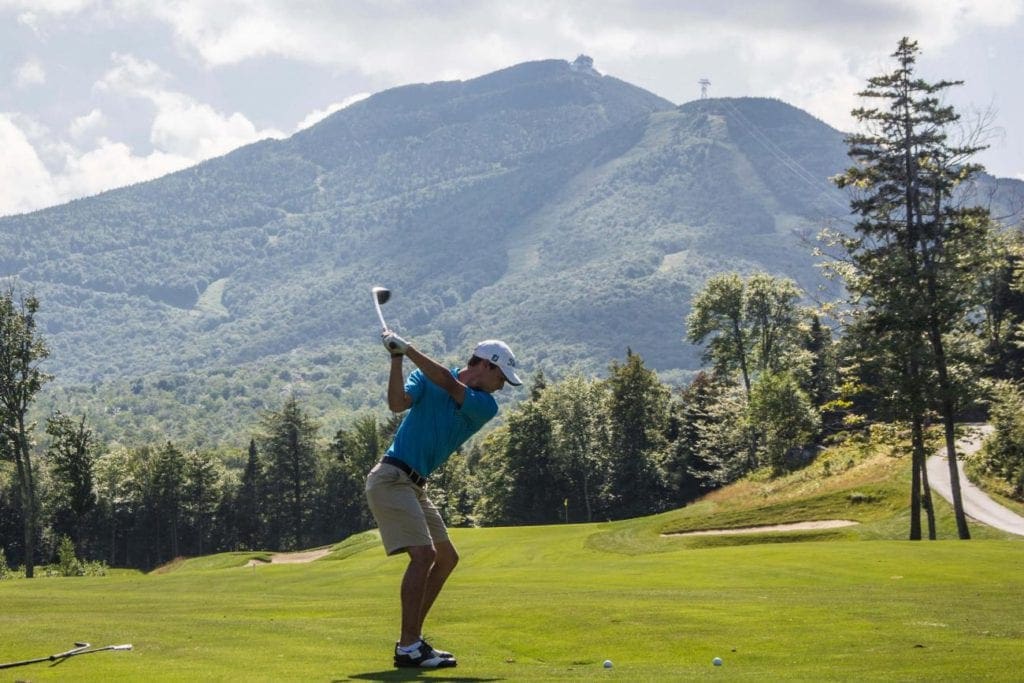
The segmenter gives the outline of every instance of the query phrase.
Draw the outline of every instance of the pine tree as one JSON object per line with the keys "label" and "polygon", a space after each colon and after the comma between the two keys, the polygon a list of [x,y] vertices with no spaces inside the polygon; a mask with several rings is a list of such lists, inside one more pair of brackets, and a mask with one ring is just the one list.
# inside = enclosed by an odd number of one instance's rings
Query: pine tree
{"label": "pine tree", "polygon": [[654,372],[645,367],[642,358],[628,350],[625,364],[613,363],[608,381],[609,393],[606,416],[609,430],[608,458],[609,470],[606,482],[607,514],[615,518],[626,518],[663,510],[668,506],[667,490],[659,471],[660,461],[665,458],[668,444],[665,436],[668,424],[670,394]]}
{"label": "pine tree", "polygon": [[68,536],[74,541],[78,555],[84,556],[84,542],[86,519],[96,506],[96,498],[93,487],[93,468],[96,457],[92,430],[87,427],[84,415],[78,422],[58,411],[47,420],[46,432],[51,439],[47,454],[54,480],[53,529],[55,534]]}
{"label": "pine tree", "polygon": [[290,396],[280,411],[264,415],[262,440],[260,450],[264,460],[264,475],[267,495],[266,506],[269,536],[268,540],[274,548],[302,548],[307,540],[316,499],[319,460],[316,451],[317,424],[303,411],[295,396]]}
{"label": "pine tree", "polygon": [[260,485],[262,480],[262,473],[255,439],[251,439],[248,449],[246,464],[243,472],[234,507],[236,532],[238,545],[241,549],[250,550],[258,548],[261,540],[262,517]]}
{"label": "pine tree", "polygon": [[960,538],[970,538],[962,503],[955,447],[955,419],[962,387],[958,387],[952,374],[949,336],[975,308],[976,280],[991,224],[986,210],[956,205],[955,191],[981,169],[968,161],[981,147],[948,143],[948,130],[959,118],[953,107],[941,105],[939,94],[961,81],[927,82],[915,76],[918,43],[903,37],[894,55],[896,70],[870,79],[860,96],[880,102],[880,107],[861,107],[851,112],[866,131],[848,136],[849,154],[857,163],[836,179],[839,185],[857,192],[850,206],[859,217],[855,237],[843,241],[854,269],[847,287],[861,297],[876,330],[897,327],[896,343],[906,350],[927,346],[928,351],[911,353],[904,364],[906,376],[925,377],[924,363],[934,373],[936,390],[917,380],[909,383],[937,408],[943,420],[957,528]]}

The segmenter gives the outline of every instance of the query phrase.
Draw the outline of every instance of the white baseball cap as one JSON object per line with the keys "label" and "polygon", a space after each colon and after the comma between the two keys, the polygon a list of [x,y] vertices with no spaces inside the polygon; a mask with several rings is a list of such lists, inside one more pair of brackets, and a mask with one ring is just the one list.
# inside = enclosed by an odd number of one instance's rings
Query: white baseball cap
{"label": "white baseball cap", "polygon": [[519,386],[523,383],[515,372],[516,360],[509,346],[501,340],[486,340],[479,343],[473,352],[473,356],[486,360],[498,366],[509,383],[515,386]]}

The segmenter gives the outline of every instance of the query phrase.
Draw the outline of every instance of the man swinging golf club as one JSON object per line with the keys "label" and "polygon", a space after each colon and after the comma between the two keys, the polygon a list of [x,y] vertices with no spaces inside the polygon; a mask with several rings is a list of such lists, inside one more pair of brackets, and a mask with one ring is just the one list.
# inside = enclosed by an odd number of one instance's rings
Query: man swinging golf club
{"label": "man swinging golf club", "polygon": [[[386,397],[393,412],[408,411],[384,457],[369,473],[366,483],[366,497],[388,555],[406,552],[410,560],[401,584],[401,634],[394,651],[394,666],[430,668],[454,667],[457,663],[453,654],[434,648],[423,639],[423,621],[459,559],[440,514],[424,490],[428,476],[443,464],[453,452],[497,414],[498,406],[492,395],[507,383],[520,386],[513,354],[504,341],[490,340],[478,344],[465,368],[449,369],[423,354],[385,326],[381,339],[392,357]],[[405,381],[403,374],[403,360],[407,356],[417,368]]]}

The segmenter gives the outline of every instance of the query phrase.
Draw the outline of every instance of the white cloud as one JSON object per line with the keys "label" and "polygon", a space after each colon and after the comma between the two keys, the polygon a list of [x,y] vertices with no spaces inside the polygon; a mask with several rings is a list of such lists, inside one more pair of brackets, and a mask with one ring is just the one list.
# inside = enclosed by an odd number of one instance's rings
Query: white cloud
{"label": "white cloud", "polygon": [[68,128],[68,132],[73,139],[78,140],[83,138],[96,129],[107,125],[107,118],[98,108],[94,108],[88,114],[74,118]]}
{"label": "white cloud", "polygon": [[309,114],[295,127],[295,131],[302,130],[318,123],[332,114],[368,97],[372,94],[363,92],[353,95],[339,102],[333,103],[322,109],[315,110]]}
{"label": "white cloud", "polygon": [[114,64],[93,87],[100,92],[107,92],[111,91],[123,94],[141,94],[161,86],[170,79],[170,75],[153,62],[149,60],[141,60],[129,54],[115,53],[111,53],[111,60]]}
{"label": "white cloud", "polygon": [[31,59],[24,62],[15,69],[15,83],[17,87],[22,88],[33,85],[45,84],[46,80],[46,72],[44,66],[37,60]]}
{"label": "white cloud", "polygon": [[[123,142],[102,137],[89,148],[82,149],[54,135],[52,131],[29,116],[12,114],[0,115],[0,186],[0,215],[30,211],[122,186],[156,178],[267,137],[284,137],[285,133],[273,128],[259,128],[240,112],[225,114],[185,94],[165,88],[170,75],[154,62],[125,54],[114,54],[111,58],[114,64],[93,87],[96,92],[105,96],[140,98],[154,104],[155,112],[150,131],[151,153],[139,155]],[[75,118],[68,125],[67,136],[80,144],[109,122],[99,107],[86,114]]]}
{"label": "white cloud", "polygon": [[[697,97],[696,79],[709,76],[715,96],[766,95],[779,97],[844,130],[853,125],[849,113],[866,78],[879,72],[902,35],[919,36],[925,53],[942,51],[979,27],[1011,26],[1024,12],[1024,0],[837,0],[827,3],[810,0],[735,0],[725,3],[642,1],[595,3],[589,0],[452,3],[315,3],[290,0],[224,0],[215,4],[198,0],[181,0],[151,8],[154,17],[170,25],[180,43],[213,68],[271,56],[356,71],[381,88],[413,82],[469,78],[523,61],[556,57],[571,59],[581,52],[595,57],[597,70],[636,84],[678,103]],[[304,128],[315,121],[316,111],[298,125]]]}
{"label": "white cloud", "polygon": [[38,143],[33,144],[31,132],[24,130],[32,125],[25,118],[8,114],[0,114],[0,147],[6,151],[0,159],[0,216],[29,212],[114,188],[156,178],[189,166],[195,163],[191,158],[158,150],[144,156],[135,155],[126,144],[101,138],[95,148],[82,153],[66,143],[52,144],[51,152],[63,149],[64,157],[58,168],[52,171],[44,163]]}
{"label": "white cloud", "polygon": [[8,8],[25,10],[22,14],[35,15],[41,13],[60,15],[79,12],[98,3],[94,0],[0,0],[0,9]]}
{"label": "white cloud", "polygon": [[19,14],[16,19],[17,23],[26,26],[34,33],[38,35],[39,34],[38,21],[38,16],[33,12],[27,11]]}
{"label": "white cloud", "polygon": [[[684,3],[653,0],[607,3],[573,0],[563,2],[383,3],[366,5],[297,3],[292,0],[226,0],[216,3],[199,0],[182,0],[152,7],[153,15],[171,26],[182,43],[192,48],[210,65],[227,65],[270,54],[322,64],[356,65],[367,73],[390,73],[400,62],[403,73],[422,65],[435,73],[450,71],[480,73],[495,64],[505,66],[518,59],[550,55],[553,46],[563,45],[566,55],[586,46],[601,58],[694,52],[694,44],[705,49],[725,32],[754,45],[772,28],[795,35],[828,35],[827,41],[848,50],[874,44],[890,45],[893,35],[912,34],[928,35],[930,43],[944,42],[977,26],[1011,25],[1022,12],[1022,0],[868,0],[851,0],[822,3],[806,0],[739,0],[727,3]],[[494,57],[479,48],[500,48]]]}
{"label": "white cloud", "polygon": [[[708,2],[538,0],[419,3],[413,2],[326,3],[315,0],[79,0],[0,0],[0,10],[17,19],[18,31],[30,31],[52,43],[81,23],[106,30],[123,24],[128,32],[149,31],[156,49],[142,53],[138,40],[113,45],[109,67],[94,86],[94,102],[72,111],[79,113],[98,103],[98,108],[73,120],[52,124],[58,131],[41,130],[27,117],[6,119],[8,138],[15,125],[24,157],[50,170],[50,197],[67,198],[73,186],[97,191],[95,181],[84,178],[87,168],[120,183],[146,178],[160,168],[177,169],[265,137],[282,137],[294,119],[259,124],[239,105],[214,105],[193,94],[188,69],[166,58],[166,31],[152,30],[157,22],[167,27],[189,67],[198,66],[205,86],[232,75],[228,67],[252,60],[284,59],[334,72],[340,92],[383,88],[414,82],[470,78],[526,60],[592,55],[597,69],[680,103],[698,96],[697,78],[712,79],[711,96],[769,95],[781,98],[844,130],[851,126],[850,113],[867,78],[890,66],[889,56],[903,34],[920,40],[924,55],[963,55],[965,39],[988,30],[1021,25],[1024,0],[845,0],[795,0]],[[99,133],[112,136],[125,97],[152,104],[149,139],[154,151],[142,154],[114,140],[92,141]],[[304,129],[351,103],[357,96],[309,112],[294,129]],[[41,76],[55,92],[60,74],[43,53],[52,72],[26,70],[11,82],[28,84]],[[0,186],[0,209],[26,203],[10,199],[15,190]],[[8,149],[0,155],[0,179],[11,175]],[[258,84],[273,98],[274,82]],[[21,109],[16,99],[4,108]],[[111,166],[120,159],[124,174]],[[1021,168],[1017,153],[1011,170]]]}
{"label": "white cloud", "polygon": [[55,203],[58,199],[51,182],[49,173],[27,136],[15,122],[10,114],[0,113],[0,149],[4,150],[0,163],[0,215],[5,215],[25,212]]}
{"label": "white cloud", "polygon": [[61,173],[53,177],[53,185],[57,194],[64,201],[77,197],[97,194],[106,190],[156,178],[189,166],[195,163],[190,158],[161,151],[155,151],[145,156],[135,156],[126,144],[102,138],[96,148],[80,154],[69,155]]}
{"label": "white cloud", "polygon": [[150,138],[156,148],[198,161],[226,153],[238,147],[266,137],[279,138],[284,137],[283,133],[274,129],[259,130],[243,114],[236,112],[226,116],[208,106],[180,93],[160,91],[150,93],[149,97],[158,108],[152,127]]}
{"label": "white cloud", "polygon": [[171,79],[170,75],[154,62],[137,58],[132,55],[115,53],[110,56],[115,65],[93,87],[99,92],[146,99],[156,107],[156,113],[151,127],[150,140],[158,150],[177,156],[189,158],[197,162],[226,153],[238,147],[267,137],[280,138],[285,134],[273,128],[260,130],[246,117],[238,112],[224,114],[184,93],[169,89],[165,86]]}

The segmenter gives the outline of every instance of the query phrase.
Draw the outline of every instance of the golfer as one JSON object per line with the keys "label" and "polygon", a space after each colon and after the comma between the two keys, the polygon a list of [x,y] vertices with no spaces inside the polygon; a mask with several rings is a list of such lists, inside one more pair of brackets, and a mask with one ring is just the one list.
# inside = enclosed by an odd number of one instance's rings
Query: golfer
{"label": "golfer", "polygon": [[[500,340],[486,340],[477,345],[466,367],[448,369],[420,352],[390,330],[385,330],[381,340],[392,355],[387,392],[389,408],[394,412],[408,411],[384,457],[370,472],[366,481],[366,496],[388,556],[405,552],[410,558],[401,586],[401,634],[394,651],[394,666],[432,668],[457,666],[453,654],[432,648],[423,638],[423,622],[459,557],[449,538],[443,519],[425,492],[427,477],[446,462],[450,455],[499,411],[492,394],[507,384],[522,385],[510,347]],[[407,356],[417,368],[404,380],[403,360]]]}

